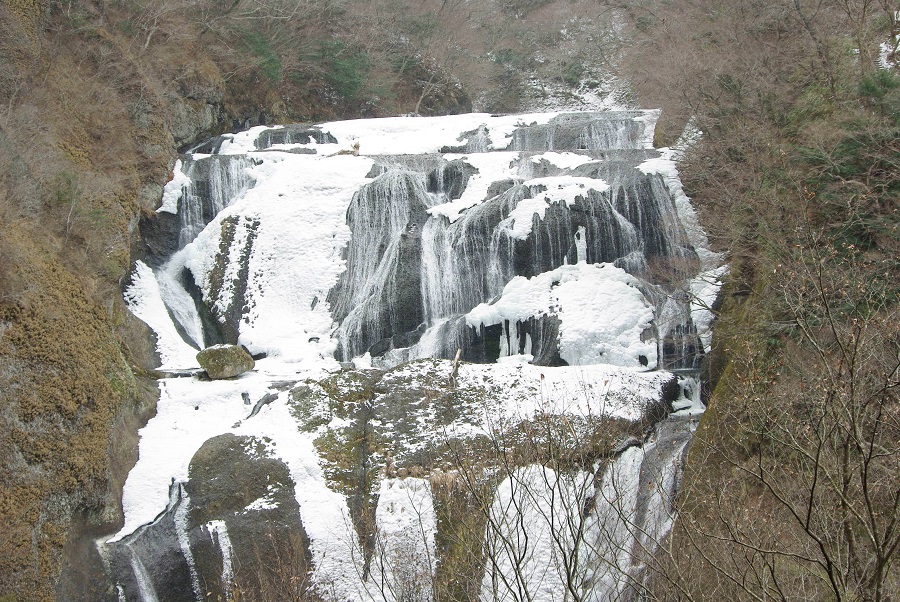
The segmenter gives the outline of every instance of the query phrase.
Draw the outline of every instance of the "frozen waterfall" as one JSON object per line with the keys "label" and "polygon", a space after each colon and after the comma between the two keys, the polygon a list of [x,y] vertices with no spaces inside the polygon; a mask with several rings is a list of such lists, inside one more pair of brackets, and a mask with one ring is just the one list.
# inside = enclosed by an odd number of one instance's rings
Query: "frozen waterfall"
{"label": "frozen waterfall", "polygon": [[[256,128],[211,139],[180,158],[157,213],[140,222],[143,248],[124,296],[131,310],[154,330],[162,370],[158,411],[141,431],[140,456],[123,489],[124,526],[98,544],[105,557],[112,600],[198,599],[278,588],[296,597],[309,592],[323,600],[432,601],[447,567],[450,494],[459,496],[463,471],[446,456],[451,441],[483,452],[486,440],[554,417],[571,430],[597,428],[610,433],[609,449],[575,465],[516,456],[512,465],[480,457],[485,495],[477,515],[454,519],[476,525],[467,595],[484,600],[633,599],[645,575],[645,561],[671,529],[680,464],[702,408],[695,376],[710,339],[711,306],[722,271],[682,190],[670,151],[652,148],[655,110],[494,116],[481,114],[428,118],[394,118]],[[215,343],[244,344],[259,360],[254,371],[230,380],[209,381],[196,369],[196,350]]]}

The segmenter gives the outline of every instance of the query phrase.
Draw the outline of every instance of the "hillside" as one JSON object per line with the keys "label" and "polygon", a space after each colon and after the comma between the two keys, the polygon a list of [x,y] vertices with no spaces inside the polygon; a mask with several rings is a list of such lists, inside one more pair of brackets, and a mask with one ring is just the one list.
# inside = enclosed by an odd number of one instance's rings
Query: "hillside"
{"label": "hillside", "polygon": [[666,599],[890,600],[898,590],[898,417],[898,229],[900,80],[897,73],[898,7],[892,2],[742,2],[723,7],[700,1],[679,3],[627,3],[639,39],[628,58],[642,100],[682,108],[704,136],[681,164],[685,186],[699,210],[714,247],[728,254],[731,270],[719,310],[710,365],[711,403],[693,443],[680,500],[681,516],[668,554],[660,560],[654,594]]}
{"label": "hillside", "polygon": [[[650,557],[645,594],[655,599],[889,599],[900,588],[897,565],[900,450],[897,209],[900,83],[893,58],[898,34],[897,7],[889,1],[781,2],[759,0],[731,3],[637,0],[604,3],[525,0],[419,2],[289,2],[285,0],[90,2],[1,1],[0,6],[0,514],[0,600],[65,599],[90,577],[62,569],[90,534],[114,532],[122,523],[121,490],[137,455],[137,431],[156,411],[158,363],[150,330],[127,310],[122,295],[142,248],[139,222],[156,211],[179,152],[214,135],[263,123],[305,123],[346,118],[597,107],[598,98],[612,98],[663,109],[656,142],[673,145],[688,121],[704,136],[687,151],[679,171],[716,249],[731,265],[708,366],[710,405],[689,455],[675,534],[663,554]],[[615,68],[632,89],[619,90],[606,74]],[[234,453],[232,442],[220,441],[217,453]]]}

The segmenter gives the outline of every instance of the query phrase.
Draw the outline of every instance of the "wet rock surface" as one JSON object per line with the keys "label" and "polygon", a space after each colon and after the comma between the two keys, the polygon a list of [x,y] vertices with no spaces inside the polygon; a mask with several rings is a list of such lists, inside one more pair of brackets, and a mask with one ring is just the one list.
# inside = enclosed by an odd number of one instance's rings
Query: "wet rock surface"
{"label": "wet rock surface", "polygon": [[[304,585],[291,582],[293,576],[306,574],[308,567],[308,542],[293,493],[294,484],[284,463],[269,456],[270,440],[225,434],[209,440],[196,452],[191,462],[188,482],[171,484],[169,506],[154,522],[119,541],[100,546],[101,553],[110,559],[111,577],[126,600],[231,599],[235,594],[248,599],[260,599],[264,591],[302,591]],[[111,583],[98,580],[95,573],[92,589],[97,600],[119,600]]]}

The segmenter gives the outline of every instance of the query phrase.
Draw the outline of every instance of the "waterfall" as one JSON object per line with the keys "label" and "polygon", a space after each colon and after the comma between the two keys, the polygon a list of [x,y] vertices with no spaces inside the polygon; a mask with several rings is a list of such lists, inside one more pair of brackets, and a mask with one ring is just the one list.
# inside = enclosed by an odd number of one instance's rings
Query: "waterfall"
{"label": "waterfall", "polygon": [[134,532],[119,540],[98,543],[99,552],[108,562],[107,568],[121,594],[127,600],[149,602],[171,599],[176,596],[180,599],[201,600],[205,598],[194,557],[188,524],[189,500],[183,482],[170,484],[166,509],[151,522],[140,527]]}
{"label": "waterfall", "polygon": [[593,599],[604,602],[622,599],[625,591],[631,594],[627,599],[639,599],[640,586],[645,576],[645,559],[654,554],[670,531],[675,519],[674,500],[683,455],[694,429],[693,424],[676,417],[663,422],[655,428],[649,440],[642,445],[628,448],[606,470],[596,497],[592,527],[588,531],[589,545],[585,548],[591,551]]}
{"label": "waterfall", "polygon": [[575,244],[576,246],[576,258],[577,262],[587,261],[586,230],[584,226],[579,226],[575,236],[576,240]]}
{"label": "waterfall", "polygon": [[567,600],[575,590],[584,599],[601,602],[638,598],[645,573],[644,559],[653,554],[669,533],[675,520],[674,498],[683,455],[695,425],[679,417],[673,417],[657,426],[643,445],[631,445],[609,464],[599,466],[596,472],[580,471],[558,472],[544,466],[533,465],[510,471],[497,489],[486,528],[486,552],[490,558],[482,584],[481,597],[483,601],[534,599]]}
{"label": "waterfall", "polygon": [[188,513],[190,506],[190,499],[182,482],[172,489],[177,492],[175,498],[170,505],[175,508],[174,519],[175,529],[179,546],[189,569],[192,588],[196,600],[201,600],[205,597],[201,588],[196,565],[192,551],[188,530]]}
{"label": "waterfall", "polygon": [[289,125],[276,128],[264,128],[253,141],[256,150],[264,150],[280,146],[297,146],[316,145],[337,144],[337,140],[330,134],[318,128],[299,125]]}
{"label": "waterfall", "polygon": [[400,169],[392,169],[361,188],[352,200],[347,213],[348,226],[357,233],[347,251],[347,270],[339,285],[340,294],[331,295],[335,318],[342,323],[339,334],[344,357],[348,359],[361,354],[373,343],[396,334],[415,330],[421,322],[421,310],[416,298],[419,285],[418,246],[425,209],[430,205],[431,197],[427,192],[423,175]]}
{"label": "waterfall", "polygon": [[[188,159],[182,162],[182,171],[187,177],[188,183],[183,185],[177,203],[177,213],[179,220],[178,248],[182,248],[189,244],[221,210],[228,206],[254,184],[254,180],[248,173],[248,168],[254,164],[244,155],[214,155],[193,159]],[[175,181],[184,181],[180,177]]]}
{"label": "waterfall", "polygon": [[643,148],[651,146],[656,114],[623,111],[605,113],[602,119],[584,121],[577,115],[562,116],[548,124],[524,128],[516,131],[511,144],[512,149],[522,151],[557,150],[561,149],[608,150]]}
{"label": "waterfall", "polygon": [[[485,599],[567,599],[574,587],[584,599],[605,601],[632,597],[646,575],[647,557],[672,528],[673,500],[683,455],[702,405],[694,376],[707,345],[719,270],[695,221],[666,151],[651,148],[656,112],[620,111],[606,113],[390,119],[254,129],[213,139],[181,158],[158,213],[140,226],[147,247],[125,294],[129,307],[154,328],[166,368],[188,367],[197,348],[224,340],[243,344],[261,358],[253,372],[213,383],[196,377],[165,380],[157,414],[141,432],[140,455],[124,495],[127,528],[106,544],[113,583],[127,600],[200,599],[208,592],[229,597],[239,567],[242,595],[277,578],[257,556],[260,534],[285,547],[281,566],[319,598],[429,600],[445,553],[448,494],[453,479],[435,482],[443,438],[457,440],[485,469],[489,526],[471,542],[475,554],[491,550],[484,573],[473,574],[467,595]],[[510,442],[517,465],[504,465],[481,446],[485,434],[527,432],[541,417],[588,429],[609,417],[624,439],[577,465],[539,460]],[[204,442],[223,436],[253,438],[260,470],[246,480],[266,506],[203,486],[209,468],[237,453],[224,439],[208,449]],[[242,400],[269,400],[250,415]]]}
{"label": "waterfall", "polygon": [[198,350],[218,341],[218,336],[204,322],[204,315],[210,312],[202,306],[202,293],[186,265],[198,252],[190,247],[197,238],[218,215],[253,187],[255,181],[250,169],[257,163],[245,155],[214,155],[194,154],[183,157],[176,162],[174,176],[164,189],[162,205],[157,211],[159,226],[142,220],[141,229],[148,252],[147,261],[153,266],[160,297],[176,329],[187,344]]}
{"label": "waterfall", "polygon": [[[311,309],[329,312],[337,327],[329,335],[339,359],[346,361],[368,353],[382,366],[432,354],[452,358],[459,347],[468,361],[494,361],[494,333],[473,332],[464,317],[480,304],[495,302],[513,277],[536,277],[565,265],[611,263],[642,280],[641,289],[656,309],[656,321],[642,336],[656,338],[659,367],[690,368],[702,347],[684,291],[686,279],[694,277],[702,264],[681,216],[676,179],[660,169],[659,153],[650,147],[656,112],[621,112],[565,114],[504,130],[505,146],[490,119],[456,136],[458,145],[433,143],[440,153],[406,154],[390,145],[370,164],[367,180],[345,202],[349,242],[342,249],[343,268],[330,290],[314,291]],[[310,154],[309,169],[325,164],[318,150],[339,142],[333,132],[350,131],[343,123],[315,128],[300,126],[262,128],[202,146],[213,153],[183,157],[160,211],[177,212],[177,252],[156,269],[163,300],[185,340],[194,347],[242,339],[253,326],[253,309],[260,300],[284,293],[265,290],[265,248],[255,249],[257,235],[266,231],[265,221],[253,214],[223,220],[220,235],[204,235],[202,246],[194,242],[215,216],[271,176],[273,165],[286,160],[272,150]],[[536,362],[563,363],[552,334],[559,330],[538,315],[506,328],[507,340],[518,332]],[[390,124],[385,135],[407,136],[399,122]],[[324,298],[329,305],[319,310],[314,305]],[[319,331],[306,339],[323,341]],[[328,189],[325,179],[315,191]]]}
{"label": "waterfall", "polygon": [[[699,263],[663,175],[637,169],[653,157],[647,147],[653,120],[626,113],[561,116],[546,124],[517,128],[509,145],[519,153],[499,152],[481,141],[489,138],[486,127],[466,133],[465,156],[450,155],[435,168],[425,162],[427,195],[420,188],[421,175],[409,170],[416,164],[408,159],[392,170],[384,158],[381,175],[355,195],[347,215],[352,234],[347,251],[347,270],[329,297],[335,308],[342,360],[370,352],[382,366],[418,357],[452,357],[460,345],[464,358],[474,362],[490,356],[478,343],[484,334],[451,331],[453,327],[468,328],[461,318],[478,305],[496,300],[514,276],[534,277],[575,262],[612,263],[642,280],[664,323],[654,331],[666,339],[653,354],[666,367],[690,367],[698,348],[687,300],[679,296],[674,310],[668,300],[678,289],[669,284],[696,273]],[[548,327],[539,321],[515,326],[530,349],[537,361],[559,362],[552,337],[540,337],[534,330]],[[482,171],[504,166],[507,179],[482,184],[489,175]],[[497,155],[499,161],[481,160],[483,155]],[[501,338],[510,340],[512,325]],[[507,343],[502,352],[515,354]],[[447,340],[435,346],[438,334]],[[682,321],[669,323],[677,313]],[[403,308],[400,315],[387,308]]]}
{"label": "waterfall", "polygon": [[177,262],[169,262],[156,272],[156,277],[161,298],[172,319],[175,326],[180,330],[185,341],[197,350],[205,348],[205,338],[203,325],[194,299],[187,291],[182,281],[184,266]]}
{"label": "waterfall", "polygon": [[477,304],[488,300],[499,293],[514,273],[512,246],[509,236],[491,226],[505,219],[527,192],[524,187],[516,186],[492,200],[469,210],[458,220],[452,223],[442,216],[431,216],[425,225],[422,237],[422,299],[425,317],[429,325],[440,319],[465,313]]}

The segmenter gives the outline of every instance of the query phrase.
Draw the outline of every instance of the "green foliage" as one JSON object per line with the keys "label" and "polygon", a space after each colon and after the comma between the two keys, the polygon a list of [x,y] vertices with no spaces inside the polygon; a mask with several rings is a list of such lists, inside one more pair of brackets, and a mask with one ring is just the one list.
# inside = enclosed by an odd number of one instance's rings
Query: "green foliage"
{"label": "green foliage", "polygon": [[508,64],[513,65],[517,63],[517,54],[515,50],[508,48],[503,48],[492,53],[491,54],[491,59],[495,64],[506,65]]}
{"label": "green foliage", "polygon": [[820,85],[811,85],[803,89],[794,106],[787,112],[783,121],[779,122],[776,114],[776,123],[791,128],[807,124],[812,120],[825,117],[831,112],[832,105],[827,88]]}
{"label": "green foliage", "polygon": [[900,78],[891,71],[884,69],[880,69],[875,72],[864,77],[859,85],[859,95],[875,98],[882,98],[890,91],[900,88]]}
{"label": "green foliage", "polygon": [[363,51],[353,47],[339,40],[329,40],[322,44],[319,51],[319,59],[326,68],[325,77],[328,84],[343,98],[350,101],[359,99],[367,78],[371,66],[369,56]]}
{"label": "green foliage", "polygon": [[255,55],[259,63],[259,66],[264,76],[274,82],[280,81],[282,77],[282,63],[280,58],[273,48],[269,39],[261,33],[257,32],[250,32],[245,37],[245,42],[250,51]]}
{"label": "green foliage", "polygon": [[[886,246],[889,253],[897,236],[896,200],[900,191],[900,180],[896,168],[896,157],[900,149],[900,128],[869,118],[864,113],[841,119],[829,117],[827,123],[833,129],[835,141],[830,146],[799,147],[797,151],[808,173],[805,183],[815,201],[810,215],[816,225],[824,229],[836,260],[844,260],[848,253],[873,250]],[[877,85],[867,77],[860,83],[860,88]],[[874,92],[879,93],[887,87],[878,86]]]}
{"label": "green foliage", "polygon": [[139,29],[135,22],[129,19],[123,19],[117,22],[117,26],[119,30],[128,35],[133,35],[137,33]]}
{"label": "green foliage", "polygon": [[636,28],[643,33],[648,33],[656,24],[656,19],[649,15],[641,15],[636,19],[635,24]]}
{"label": "green foliage", "polygon": [[880,69],[872,73],[864,76],[860,82],[858,88],[860,96],[866,99],[885,116],[892,119],[894,124],[900,126],[900,77],[892,71],[884,69]]}
{"label": "green foliage", "polygon": [[[532,71],[540,64],[535,61],[534,55],[527,49],[520,47],[513,47],[505,46],[493,51],[488,54],[492,63],[503,67],[508,71],[513,71],[520,76],[522,71]],[[563,76],[563,71],[571,67],[573,63],[565,62],[553,63],[560,66],[560,70],[555,75],[555,79],[560,80]]]}
{"label": "green foliage", "polygon": [[564,65],[562,72],[562,78],[565,83],[572,87],[577,86],[581,81],[584,71],[584,67],[581,61],[573,61]]}
{"label": "green foliage", "polygon": [[731,96],[736,100],[738,100],[743,96],[744,90],[744,82],[739,78],[727,73],[716,76],[716,83],[721,90]]}
{"label": "green foliage", "polygon": [[51,201],[54,206],[68,206],[75,205],[81,197],[81,191],[76,174],[70,171],[66,171],[58,174],[55,179],[54,188],[51,197]]}
{"label": "green foliage", "polygon": [[426,13],[422,14],[413,14],[407,17],[404,22],[404,30],[410,37],[422,39],[429,37],[438,31],[440,24],[436,14],[432,13]]}
{"label": "green foliage", "polygon": [[407,75],[413,72],[418,65],[417,57],[413,56],[408,53],[404,50],[391,52],[388,57],[391,69],[395,73],[401,76]]}

